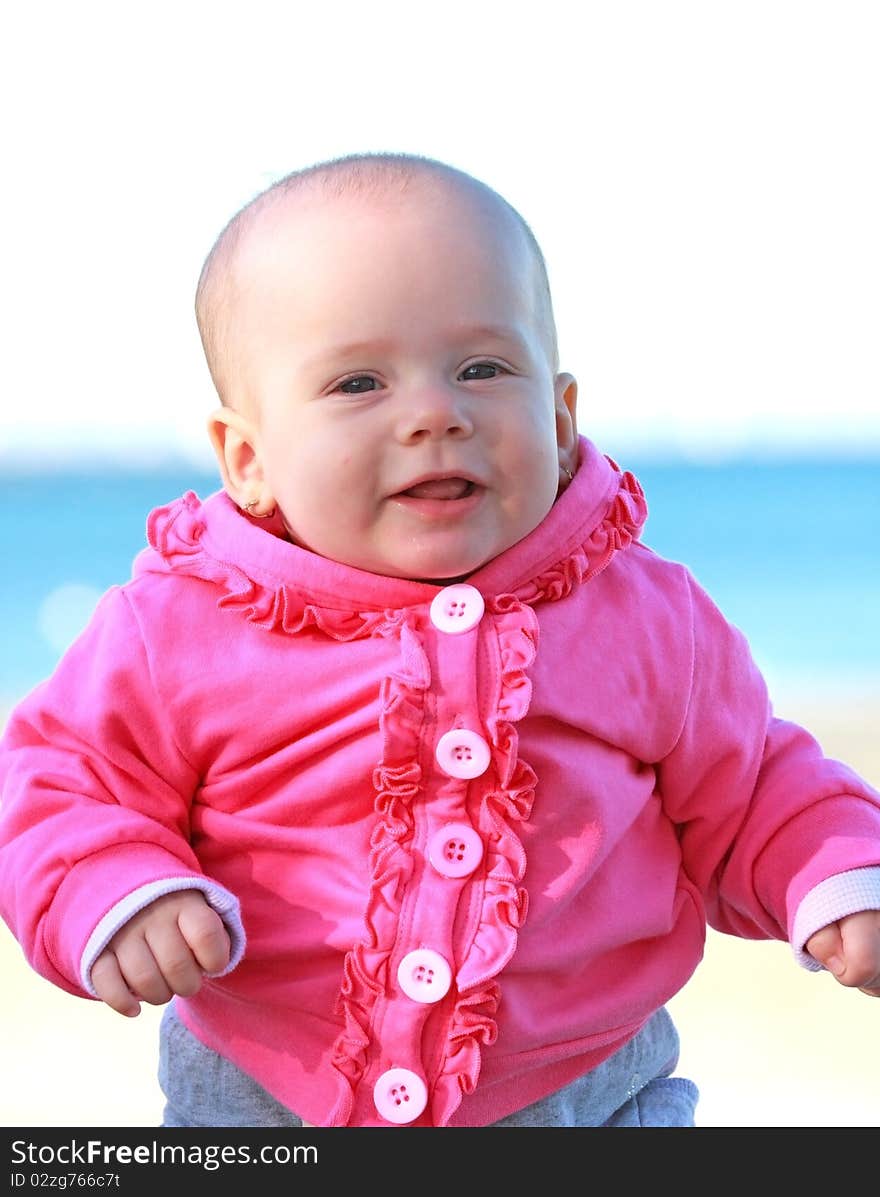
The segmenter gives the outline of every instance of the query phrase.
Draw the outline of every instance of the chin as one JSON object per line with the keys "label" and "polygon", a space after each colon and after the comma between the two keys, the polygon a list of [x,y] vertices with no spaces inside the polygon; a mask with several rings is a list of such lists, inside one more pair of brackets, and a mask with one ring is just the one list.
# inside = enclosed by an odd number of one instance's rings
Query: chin
{"label": "chin", "polygon": [[479,569],[482,563],[467,567],[461,562],[436,562],[418,563],[414,562],[409,568],[390,568],[385,571],[386,576],[393,576],[424,584],[442,586],[462,582]]}
{"label": "chin", "polygon": [[388,562],[381,572],[388,576],[399,577],[420,583],[441,586],[462,582],[475,573],[493,558],[477,554],[453,554],[448,557],[444,554],[415,553],[409,561]]}
{"label": "chin", "polygon": [[409,575],[412,579],[429,584],[441,586],[462,582],[479,570],[487,562],[481,558],[475,561],[471,561],[467,558],[454,560],[444,560],[422,563]]}

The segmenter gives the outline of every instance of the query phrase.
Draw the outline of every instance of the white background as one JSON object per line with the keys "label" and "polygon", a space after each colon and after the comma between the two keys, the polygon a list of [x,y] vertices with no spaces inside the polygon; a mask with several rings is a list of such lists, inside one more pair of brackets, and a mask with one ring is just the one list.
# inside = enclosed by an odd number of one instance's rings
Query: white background
{"label": "white background", "polygon": [[7,7],[0,35],[0,102],[3,114],[1,463],[62,455],[208,456],[203,417],[214,401],[192,317],[192,295],[203,258],[226,220],[254,194],[291,169],[351,151],[398,150],[438,157],[475,174],[503,193],[532,224],[549,262],[565,367],[581,381],[581,428],[613,453],[635,444],[696,454],[880,447],[880,367],[877,353],[880,202],[880,7],[873,2],[774,0],[572,3],[558,2],[335,3],[324,6],[276,2],[34,3]]}

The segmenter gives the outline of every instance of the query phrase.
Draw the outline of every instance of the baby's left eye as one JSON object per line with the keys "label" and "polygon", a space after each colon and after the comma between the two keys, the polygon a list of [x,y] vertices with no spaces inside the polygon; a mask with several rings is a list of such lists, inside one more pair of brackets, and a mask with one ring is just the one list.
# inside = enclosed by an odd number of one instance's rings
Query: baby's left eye
{"label": "baby's left eye", "polygon": [[[495,377],[499,372],[501,368],[494,363],[485,362],[483,363],[476,363],[465,368],[462,372],[460,376],[463,380],[481,380]],[[477,373],[481,371],[485,373]]]}
{"label": "baby's left eye", "polygon": [[370,376],[364,375],[350,378],[344,381],[339,385],[338,389],[345,394],[360,395],[376,389],[378,385],[375,379]]}

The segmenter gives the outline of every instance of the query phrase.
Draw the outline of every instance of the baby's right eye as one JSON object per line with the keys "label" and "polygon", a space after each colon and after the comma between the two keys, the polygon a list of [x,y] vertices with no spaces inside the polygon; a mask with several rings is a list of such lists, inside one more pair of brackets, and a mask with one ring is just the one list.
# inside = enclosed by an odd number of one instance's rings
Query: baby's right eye
{"label": "baby's right eye", "polygon": [[377,380],[370,376],[356,376],[345,380],[336,388],[344,393],[356,395],[366,393],[377,388],[378,385]]}

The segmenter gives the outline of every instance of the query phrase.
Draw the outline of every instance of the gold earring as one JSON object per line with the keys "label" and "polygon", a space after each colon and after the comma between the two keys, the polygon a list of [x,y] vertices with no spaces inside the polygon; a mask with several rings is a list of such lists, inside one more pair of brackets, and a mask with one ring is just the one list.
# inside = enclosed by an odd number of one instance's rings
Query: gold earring
{"label": "gold earring", "polygon": [[274,506],[270,512],[263,514],[257,513],[254,509],[259,505],[260,499],[252,499],[243,505],[242,509],[247,515],[257,519],[267,519],[272,518],[275,514],[276,509]]}

